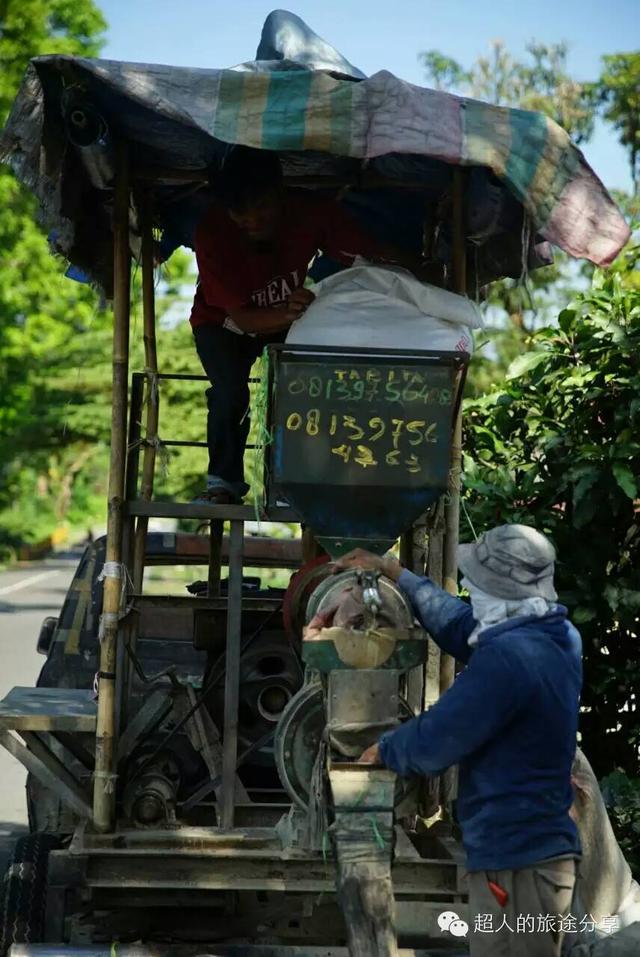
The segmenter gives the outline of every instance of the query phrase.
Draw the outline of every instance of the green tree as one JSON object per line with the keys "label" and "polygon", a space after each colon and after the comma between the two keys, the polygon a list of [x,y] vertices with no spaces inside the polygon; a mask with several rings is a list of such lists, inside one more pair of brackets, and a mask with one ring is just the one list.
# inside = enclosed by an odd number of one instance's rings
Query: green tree
{"label": "green tree", "polygon": [[431,50],[420,55],[428,80],[439,89],[449,89],[502,106],[515,107],[543,112],[564,127],[576,143],[587,141],[593,132],[592,90],[589,84],[581,83],[570,77],[567,70],[567,43],[545,44],[533,41],[526,46],[527,56],[520,61],[512,57],[501,40],[494,40],[488,56],[481,56],[467,69],[452,59],[436,50]]}
{"label": "green tree", "polygon": [[[0,167],[0,387],[3,397],[0,413],[0,551],[47,537],[57,525],[85,526],[104,521],[111,397],[111,312],[91,287],[64,278],[66,263],[51,254],[46,237],[37,224],[37,201],[17,183],[9,169]],[[0,0],[0,109],[4,117],[8,113],[30,57],[45,53],[94,55],[100,52],[105,21],[92,0]],[[166,399],[161,428],[169,437],[202,439],[205,431],[204,385],[165,385]],[[157,488],[161,497],[185,496],[202,483],[206,468],[201,450],[169,451],[169,470],[164,469],[165,455],[161,457]],[[163,328],[158,336],[161,370],[196,373],[200,371],[187,324],[183,322]],[[192,258],[180,252],[164,267],[157,298],[158,316],[175,310],[184,286],[192,281]],[[141,334],[140,270],[135,269],[133,287],[131,351],[131,370],[144,368]]]}
{"label": "green tree", "polygon": [[633,777],[638,777],[640,668],[638,650],[640,611],[640,379],[640,288],[637,281],[640,246],[629,249],[607,273],[597,270],[590,289],[579,295],[560,315],[558,325],[542,329],[531,335],[530,350],[513,361],[506,384],[466,404],[465,473],[468,509],[476,532],[502,521],[531,523],[551,536],[558,549],[557,579],[561,599],[582,634],[584,650],[584,684],[581,729],[585,749],[599,776],[619,767]]}
{"label": "green tree", "polygon": [[[549,116],[565,128],[576,144],[589,140],[593,130],[593,91],[589,84],[579,83],[569,75],[567,67],[567,43],[545,44],[533,41],[527,45],[525,58],[515,59],[500,40],[494,40],[488,55],[478,57],[468,69],[434,49],[421,55],[428,81],[440,89],[448,89],[502,106],[539,111]],[[546,323],[571,297],[575,283],[581,281],[578,268],[570,267],[568,256],[556,250],[554,264],[537,270],[523,278],[503,280],[492,284],[487,291],[486,308],[487,327],[481,361],[474,362],[469,379],[469,389],[473,394],[484,391],[502,377],[510,361],[526,348],[528,337],[535,328]],[[588,275],[592,267],[585,265],[580,270]]]}
{"label": "green tree", "polygon": [[591,91],[598,105],[603,118],[617,130],[620,142],[627,149],[635,196],[640,190],[640,51],[603,56],[603,71],[597,82],[591,86]]}
{"label": "green tree", "polygon": [[[96,356],[89,344],[88,329],[106,328],[106,319],[98,314],[95,292],[63,278],[64,265],[51,256],[43,231],[36,225],[37,204],[6,168],[0,168],[0,388],[3,398],[0,410],[0,460],[2,467],[0,486],[0,537],[14,538],[17,526],[24,526],[34,537],[38,535],[42,513],[59,511],[65,498],[62,489],[78,471],[79,447],[64,437],[61,423],[55,435],[51,422],[54,388],[48,381],[59,375],[59,364],[74,343],[85,345],[84,362],[89,364]],[[92,55],[99,51],[105,21],[92,0],[0,0],[0,117],[4,122],[30,57],[53,52]],[[58,469],[59,487],[48,493],[52,456],[60,465],[62,450],[70,445],[70,460]]]}
{"label": "green tree", "polygon": [[98,54],[103,42],[106,23],[101,13],[92,0],[0,0],[0,122],[4,121],[30,58],[43,54],[64,54],[94,56]]}
{"label": "green tree", "polygon": [[467,85],[470,80],[470,75],[453,59],[436,50],[431,50],[421,54],[421,59],[427,75],[437,90],[457,90]]}

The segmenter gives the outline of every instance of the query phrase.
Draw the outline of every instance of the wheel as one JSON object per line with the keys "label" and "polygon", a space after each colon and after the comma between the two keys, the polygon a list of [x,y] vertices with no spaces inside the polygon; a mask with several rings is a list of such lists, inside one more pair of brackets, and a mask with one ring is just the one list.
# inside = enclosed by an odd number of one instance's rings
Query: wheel
{"label": "wheel", "polygon": [[17,842],[5,876],[3,892],[4,896],[2,935],[0,942],[0,955],[5,955],[13,943],[35,943],[42,942],[44,932],[49,852],[60,845],[59,838],[55,834],[39,833],[20,838]]}

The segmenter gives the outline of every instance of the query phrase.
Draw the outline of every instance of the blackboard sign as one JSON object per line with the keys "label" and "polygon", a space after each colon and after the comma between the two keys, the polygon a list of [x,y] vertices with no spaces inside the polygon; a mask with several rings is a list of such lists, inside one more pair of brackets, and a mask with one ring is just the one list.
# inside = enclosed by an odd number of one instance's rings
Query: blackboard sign
{"label": "blackboard sign", "polygon": [[404,488],[446,487],[450,456],[451,434],[458,364],[452,359],[447,363],[423,359],[365,356],[299,354],[284,352],[276,357],[271,425],[273,437],[271,464],[275,485],[308,484],[357,487],[392,486]]}

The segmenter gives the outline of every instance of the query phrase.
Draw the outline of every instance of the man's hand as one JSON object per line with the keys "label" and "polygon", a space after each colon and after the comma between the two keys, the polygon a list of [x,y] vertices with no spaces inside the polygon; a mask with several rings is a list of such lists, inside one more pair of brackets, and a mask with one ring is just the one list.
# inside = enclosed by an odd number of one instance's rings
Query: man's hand
{"label": "man's hand", "polygon": [[314,294],[309,290],[301,288],[294,291],[283,304],[270,308],[263,308],[252,306],[246,306],[232,311],[228,316],[243,332],[261,335],[271,335],[288,329],[292,323],[302,315],[308,306],[315,298]]}
{"label": "man's hand", "polygon": [[382,763],[380,755],[379,744],[375,742],[375,744],[366,749],[358,759],[356,763],[375,765],[381,765]]}
{"label": "man's hand", "polygon": [[291,323],[300,317],[314,300],[316,295],[308,289],[302,287],[295,290],[288,298],[284,306],[282,307],[284,315]]}
{"label": "man's hand", "polygon": [[353,568],[377,571],[394,581],[398,580],[402,571],[402,567],[397,559],[390,555],[378,556],[363,549],[357,548],[336,561],[333,568],[334,574]]}

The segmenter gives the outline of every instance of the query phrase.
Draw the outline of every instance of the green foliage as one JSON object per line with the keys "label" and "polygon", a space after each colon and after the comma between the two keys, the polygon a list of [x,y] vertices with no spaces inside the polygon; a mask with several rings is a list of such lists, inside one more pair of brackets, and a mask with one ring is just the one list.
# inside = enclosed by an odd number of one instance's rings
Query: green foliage
{"label": "green foliage", "polygon": [[[51,256],[44,235],[35,223],[37,210],[35,201],[18,185],[9,171],[3,167],[0,171],[0,390],[4,399],[0,411],[0,551],[16,541],[34,541],[46,536],[72,509],[72,488],[77,483],[77,503],[91,497],[87,476],[80,480],[78,462],[83,460],[87,431],[75,426],[65,433],[63,411],[70,400],[65,391],[74,369],[94,366],[100,334],[106,334],[106,320],[99,314],[95,292],[63,278],[64,265]],[[105,20],[91,0],[4,0],[0,5],[0,120],[6,116],[30,57],[53,52],[93,55],[99,51]]]}
{"label": "green foliage", "polygon": [[640,777],[627,777],[623,771],[616,770],[605,777],[600,783],[602,794],[618,840],[625,857],[636,877],[640,872]]}
{"label": "green foliage", "polygon": [[640,51],[603,56],[603,71],[597,82],[591,85],[591,92],[605,120],[612,124],[618,133],[621,144],[625,147],[628,153],[634,190],[637,195],[640,182]]}
{"label": "green foliage", "polygon": [[[507,50],[501,40],[492,42],[490,55],[480,57],[467,69],[435,49],[421,55],[428,80],[439,89],[450,89],[500,105],[539,111],[549,116],[565,128],[576,143],[588,140],[593,132],[593,91],[591,85],[576,82],[567,72],[567,45],[563,43],[546,45],[534,41],[527,45],[525,58],[516,59]],[[578,267],[569,264],[568,257],[556,249],[554,264],[534,271],[523,279],[506,279],[492,284],[487,292],[485,313],[487,324],[483,345],[471,369],[468,387],[469,394],[481,394],[502,378],[510,361],[525,348],[531,331],[547,321],[567,304],[580,280]],[[581,270],[587,274],[591,268],[585,265]]]}
{"label": "green foliage", "polygon": [[425,69],[425,73],[436,90],[458,90],[463,88],[470,82],[470,74],[464,70],[456,61],[436,50],[429,50],[419,55]]}
{"label": "green foliage", "polygon": [[106,21],[92,0],[0,0],[0,122],[4,120],[30,58],[44,54],[64,54],[94,56],[98,54],[102,45]]}
{"label": "green foliage", "polygon": [[559,313],[558,326],[541,329],[529,338],[530,351],[515,359],[503,386],[466,404],[465,477],[469,510],[476,530],[507,521],[531,523],[550,535],[558,550],[557,578],[561,598],[583,635],[585,676],[581,725],[585,750],[599,775],[617,766],[637,775],[640,730],[635,703],[640,692],[640,659],[638,653],[640,626],[640,501],[637,496],[640,477],[640,294],[637,269],[640,246],[625,252],[609,272],[596,271],[590,290],[575,297],[570,307]]}
{"label": "green foliage", "polygon": [[567,130],[577,144],[590,138],[593,128],[592,92],[590,87],[571,78],[567,71],[567,43],[545,44],[534,41],[526,46],[527,57],[521,60],[513,59],[500,39],[491,44],[490,56],[479,56],[469,69],[464,68],[454,60],[436,50],[431,50],[420,55],[428,79],[438,89],[451,89],[499,105],[540,111],[551,117]]}

